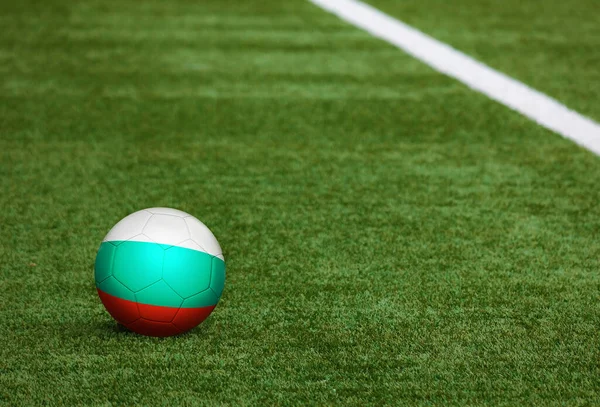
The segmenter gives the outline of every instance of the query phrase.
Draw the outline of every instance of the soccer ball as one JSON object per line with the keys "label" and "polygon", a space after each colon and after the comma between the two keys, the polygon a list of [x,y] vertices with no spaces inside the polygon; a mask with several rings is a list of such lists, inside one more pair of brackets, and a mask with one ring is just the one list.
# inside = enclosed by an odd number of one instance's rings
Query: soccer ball
{"label": "soccer ball", "polygon": [[116,224],[105,237],[97,253],[95,265],[95,282],[100,299],[111,316],[122,325],[137,333],[150,336],[170,336],[185,332],[195,327],[207,318],[216,306],[222,294],[225,278],[225,262],[220,245],[209,229],[196,218],[182,211],[168,208],[150,208],[133,213]]}

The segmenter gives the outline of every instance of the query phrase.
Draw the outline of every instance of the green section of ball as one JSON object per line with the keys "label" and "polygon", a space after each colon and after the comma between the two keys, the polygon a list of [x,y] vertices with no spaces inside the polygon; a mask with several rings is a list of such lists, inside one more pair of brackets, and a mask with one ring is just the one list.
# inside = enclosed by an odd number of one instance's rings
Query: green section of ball
{"label": "green section of ball", "polygon": [[136,301],[134,293],[126,287],[113,276],[111,276],[106,279],[100,283],[97,283],[97,288],[106,293],[128,301]]}
{"label": "green section of ball", "polygon": [[197,308],[209,306],[214,305],[219,301],[219,297],[209,288],[200,293],[190,297],[184,300],[183,304],[180,306],[183,308]]}
{"label": "green section of ball", "polygon": [[112,271],[114,255],[116,251],[116,246],[108,242],[104,242],[100,247],[98,253],[96,257],[95,266],[95,277],[96,283],[102,282],[112,275]]}
{"label": "green section of ball", "polygon": [[113,265],[113,275],[121,282],[132,291],[136,292],[160,280],[162,276],[163,261],[165,249],[160,245],[155,243],[144,242],[126,241],[120,243],[117,247],[115,254]]}
{"label": "green section of ball", "polygon": [[137,302],[144,304],[157,305],[172,307],[180,307],[183,301],[183,298],[174,292],[165,282],[161,280],[154,284],[140,291],[135,294]]}
{"label": "green section of ball", "polygon": [[206,253],[181,247],[174,246],[165,250],[165,254],[163,270],[163,278],[169,286],[173,288],[178,294],[184,298],[190,297],[208,288],[211,280],[211,261],[213,256]]}
{"label": "green section of ball", "polygon": [[220,297],[222,293],[224,288],[225,276],[225,262],[217,257],[213,257],[212,262],[212,276],[210,286],[217,296]]}
{"label": "green section of ball", "polygon": [[206,253],[191,249],[175,246],[165,246],[150,242],[128,241],[117,241],[113,242],[103,242],[98,252],[95,267],[96,286],[108,294],[124,299],[146,304],[159,306],[193,308],[216,305],[223,290],[225,274],[225,265],[223,260]]}

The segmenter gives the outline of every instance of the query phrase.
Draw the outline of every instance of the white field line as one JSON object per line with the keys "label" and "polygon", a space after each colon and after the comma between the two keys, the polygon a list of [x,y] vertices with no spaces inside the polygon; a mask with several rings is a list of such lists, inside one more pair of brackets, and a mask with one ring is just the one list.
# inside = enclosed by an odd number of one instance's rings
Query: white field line
{"label": "white field line", "polygon": [[445,44],[390,16],[368,5],[356,0],[308,0],[316,5],[336,15],[342,19],[392,44],[437,70],[457,80],[518,112],[545,127],[600,155],[600,124],[568,108],[554,99],[504,74],[499,72]]}

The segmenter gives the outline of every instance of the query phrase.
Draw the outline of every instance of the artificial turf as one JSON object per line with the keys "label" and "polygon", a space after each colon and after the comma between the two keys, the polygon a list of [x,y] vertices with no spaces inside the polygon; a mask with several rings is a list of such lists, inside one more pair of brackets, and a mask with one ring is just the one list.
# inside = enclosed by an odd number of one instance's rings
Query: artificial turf
{"label": "artificial turf", "polygon": [[570,1],[552,0],[539,1],[531,0],[463,0],[457,1],[435,0],[406,1],[386,0],[367,0],[370,4],[501,71],[559,100],[571,108],[600,122],[600,104],[597,99],[600,94],[600,24],[599,3],[595,0],[574,0]]}
{"label": "artificial turf", "polygon": [[[591,405],[600,403],[600,219],[599,158],[311,5],[302,1],[79,1],[25,1],[1,4],[0,69],[0,402],[7,405],[309,405]],[[186,335],[162,339],[143,337],[119,329],[101,306],[93,282],[94,255],[105,233],[126,214],[150,206],[170,206],[192,213],[211,227],[224,249],[228,272],[223,297],[211,318]]]}

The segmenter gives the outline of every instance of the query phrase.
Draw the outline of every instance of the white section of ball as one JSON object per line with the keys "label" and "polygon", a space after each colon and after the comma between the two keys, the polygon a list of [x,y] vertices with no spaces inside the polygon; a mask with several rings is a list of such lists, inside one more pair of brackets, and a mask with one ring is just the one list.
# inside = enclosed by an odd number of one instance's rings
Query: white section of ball
{"label": "white section of ball", "polygon": [[108,233],[103,241],[128,241],[153,242],[168,245],[177,246],[208,253],[224,260],[221,247],[209,228],[196,218],[186,212],[169,208],[149,208],[132,213],[117,223]]}
{"label": "white section of ball", "polygon": [[124,241],[129,240],[136,236],[141,234],[145,225],[152,215],[151,213],[143,210],[131,214],[119,221],[108,233],[105,237],[103,241]]}

